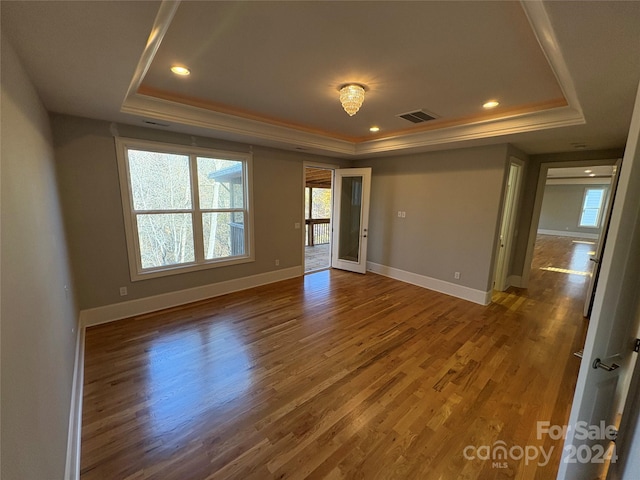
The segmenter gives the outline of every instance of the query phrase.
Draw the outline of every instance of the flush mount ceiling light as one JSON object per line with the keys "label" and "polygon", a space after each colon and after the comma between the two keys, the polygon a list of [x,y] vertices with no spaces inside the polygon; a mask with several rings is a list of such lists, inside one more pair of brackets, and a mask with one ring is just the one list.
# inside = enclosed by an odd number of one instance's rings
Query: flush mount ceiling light
{"label": "flush mount ceiling light", "polygon": [[186,76],[190,75],[190,71],[188,68],[181,66],[175,65],[171,67],[171,70],[174,74],[182,76]]}
{"label": "flush mount ceiling light", "polygon": [[365,91],[365,86],[358,84],[352,83],[343,85],[339,88],[340,94],[340,101],[345,111],[351,116],[355,115],[363,104]]}
{"label": "flush mount ceiling light", "polygon": [[489,100],[483,104],[483,108],[487,109],[491,109],[497,107],[499,104],[499,102],[495,100]]}
{"label": "flush mount ceiling light", "polygon": [[583,173],[588,173],[586,174],[592,173],[592,170],[588,169],[583,171],[585,172]]}

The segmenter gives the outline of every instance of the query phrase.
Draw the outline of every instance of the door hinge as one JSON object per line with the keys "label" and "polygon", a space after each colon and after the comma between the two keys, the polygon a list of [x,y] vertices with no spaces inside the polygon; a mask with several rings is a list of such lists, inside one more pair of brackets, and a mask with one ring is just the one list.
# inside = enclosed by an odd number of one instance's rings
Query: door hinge
{"label": "door hinge", "polygon": [[640,353],[640,338],[637,338],[635,341],[634,351]]}

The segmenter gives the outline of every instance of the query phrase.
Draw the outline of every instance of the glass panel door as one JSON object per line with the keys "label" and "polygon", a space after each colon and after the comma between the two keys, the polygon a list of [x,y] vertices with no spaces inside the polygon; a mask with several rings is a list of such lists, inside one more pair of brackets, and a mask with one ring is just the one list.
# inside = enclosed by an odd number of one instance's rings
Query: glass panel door
{"label": "glass panel door", "polygon": [[341,177],[341,196],[339,197],[341,213],[339,228],[338,259],[347,261],[358,262],[360,255],[360,231],[362,211],[362,176]]}
{"label": "glass panel door", "polygon": [[371,168],[357,168],[336,170],[334,213],[334,248],[332,262],[332,267],[362,273],[366,273],[366,256],[368,228],[369,196],[371,172]]}

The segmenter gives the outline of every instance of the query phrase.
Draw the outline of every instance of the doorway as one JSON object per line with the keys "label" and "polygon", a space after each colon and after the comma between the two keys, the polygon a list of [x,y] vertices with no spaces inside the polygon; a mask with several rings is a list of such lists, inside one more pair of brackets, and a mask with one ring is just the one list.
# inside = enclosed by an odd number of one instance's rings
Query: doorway
{"label": "doorway", "polygon": [[304,188],[305,210],[305,239],[304,272],[308,273],[330,268],[331,264],[331,217],[333,193],[333,170],[329,168],[306,166],[305,171]]}
{"label": "doorway", "polygon": [[[529,270],[523,273],[523,287],[535,288],[535,272],[539,270],[554,275],[566,275],[573,290],[572,295],[581,295],[586,305],[589,305],[599,260],[608,223],[615,186],[615,176],[617,168],[613,160],[599,162],[571,162],[555,164],[542,164],[541,169],[537,203],[529,239],[530,243],[527,255]],[[583,315],[588,317],[588,307]]]}
{"label": "doorway", "polygon": [[[527,258],[528,271],[523,272],[523,285],[530,295],[540,298],[560,298],[559,307],[553,313],[549,327],[554,328],[579,318],[584,331],[581,342],[573,341],[573,356],[559,356],[559,360],[574,369],[576,365],[583,369],[595,370],[593,354],[590,350],[589,333],[597,319],[588,321],[584,319],[583,307],[590,298],[590,283],[595,287],[595,279],[591,282],[592,278],[597,275],[604,240],[606,236],[616,185],[617,162],[613,160],[556,163],[542,164],[529,238],[529,248]],[[580,399],[580,379],[576,376],[576,383],[565,384],[566,391]],[[596,475],[582,476],[564,474],[565,463],[561,461],[559,478],[596,478]],[[611,392],[603,388],[596,395],[593,390],[585,397],[603,399]],[[607,366],[613,363],[610,357],[599,353],[603,365]],[[557,425],[576,425],[570,418],[568,422],[563,419]],[[594,389],[600,388],[598,383],[594,382]]]}

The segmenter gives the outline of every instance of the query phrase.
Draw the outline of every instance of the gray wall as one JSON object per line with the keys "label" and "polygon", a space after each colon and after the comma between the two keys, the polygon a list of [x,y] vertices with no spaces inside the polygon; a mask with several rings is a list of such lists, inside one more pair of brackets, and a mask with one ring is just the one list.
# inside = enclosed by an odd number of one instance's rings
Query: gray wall
{"label": "gray wall", "polygon": [[[368,261],[487,292],[491,288],[496,234],[499,220],[506,168],[508,145],[491,146],[382,158],[358,162],[358,166],[372,166],[371,204]],[[406,212],[406,218],[397,218],[398,210]],[[460,280],[453,279],[456,271],[462,272]]]}
{"label": "gray wall", "polygon": [[[120,136],[190,145],[194,142],[199,147],[249,152],[250,146],[241,144],[128,125],[113,125],[107,122],[55,114],[52,119],[59,178],[74,275],[76,279],[79,308],[86,309],[219,282],[301,265],[302,261],[302,230],[294,230],[294,224],[303,220],[303,160],[337,164],[337,160],[305,154],[261,147],[253,147],[253,183],[255,234],[255,262],[132,282],[130,278],[127,256],[123,216],[113,131]],[[128,288],[128,296],[120,297],[119,290],[123,285]],[[280,259],[280,267],[275,266],[275,259]]]}
{"label": "gray wall", "polygon": [[581,233],[598,234],[601,228],[580,227],[579,223],[586,188],[599,188],[603,187],[608,189],[608,184],[604,184],[598,185],[594,184],[584,185],[577,184],[551,185],[547,184],[545,187],[538,230],[546,230]]}
{"label": "gray wall", "polygon": [[1,43],[2,68],[1,155],[1,316],[2,322],[1,345],[1,418],[1,476],[3,480],[25,480],[62,479],[64,474],[75,349],[77,317],[55,173],[54,156],[48,116],[12,48],[3,36]]}

